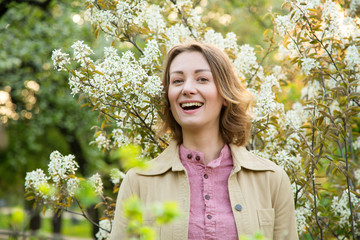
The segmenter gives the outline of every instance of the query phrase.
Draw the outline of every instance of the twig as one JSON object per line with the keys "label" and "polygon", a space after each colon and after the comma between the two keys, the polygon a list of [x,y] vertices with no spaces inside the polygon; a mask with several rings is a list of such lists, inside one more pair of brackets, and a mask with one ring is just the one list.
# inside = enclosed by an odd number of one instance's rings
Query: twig
{"label": "twig", "polygon": [[181,16],[182,20],[184,24],[189,30],[191,34],[194,39],[198,39],[197,38],[194,34],[192,29],[189,25],[187,19],[184,15],[181,10],[177,5],[176,0],[170,0],[175,6],[178,12]]}
{"label": "twig", "polygon": [[334,66],[343,82],[345,83],[345,81],[332,56],[325,46],[324,45],[322,40],[317,37],[319,36],[316,35],[308,18],[304,12],[300,7],[296,5],[297,8],[302,12],[305,19],[310,29],[310,32],[320,44],[321,46],[326,52]]}
{"label": "twig", "polygon": [[137,45],[135,37],[132,37],[132,38],[127,34],[124,33],[124,35],[131,44],[142,54],[140,55],[144,55],[144,53],[142,49]]}
{"label": "twig", "polygon": [[75,200],[77,204],[81,210],[82,214],[80,213],[75,212],[67,209],[64,209],[65,211],[75,214],[82,216],[86,219],[92,224],[98,227],[98,228],[103,230],[109,233],[112,231],[109,231],[109,230],[102,227],[91,219],[91,218],[87,216],[86,212],[82,207],[80,203],[76,198]]}
{"label": "twig", "polygon": [[[350,214],[351,222],[351,226],[353,239],[356,239],[355,236],[354,222],[354,218],[352,208],[351,192],[350,191],[351,189],[350,184],[351,186],[351,181],[348,175],[348,173],[346,176],[347,183],[348,197]],[[348,145],[346,137],[344,139],[345,148],[344,146],[345,152],[345,167],[346,173],[350,172],[349,171],[349,167],[348,150],[347,152]],[[343,119],[343,122],[345,135],[347,135],[347,124],[346,119]]]}

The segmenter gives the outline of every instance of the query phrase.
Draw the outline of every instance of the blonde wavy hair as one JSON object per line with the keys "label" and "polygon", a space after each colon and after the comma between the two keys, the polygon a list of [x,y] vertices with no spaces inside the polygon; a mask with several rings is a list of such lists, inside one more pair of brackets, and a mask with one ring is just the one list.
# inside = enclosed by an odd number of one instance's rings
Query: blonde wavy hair
{"label": "blonde wavy hair", "polygon": [[162,108],[162,113],[164,120],[161,133],[171,131],[173,137],[178,143],[182,143],[182,132],[181,127],[174,118],[170,110],[170,104],[168,98],[168,94],[170,79],[170,67],[173,60],[180,54],[184,52],[199,52],[203,54],[209,65],[217,88],[220,94],[225,100],[227,104],[221,111],[219,125],[220,133],[225,143],[243,146],[247,144],[251,134],[251,119],[249,111],[254,99],[251,93],[245,87],[237,76],[230,60],[224,52],[218,48],[212,45],[199,42],[192,42],[185,44],[177,45],[168,52],[165,63],[162,81],[163,81],[163,95],[165,102]]}

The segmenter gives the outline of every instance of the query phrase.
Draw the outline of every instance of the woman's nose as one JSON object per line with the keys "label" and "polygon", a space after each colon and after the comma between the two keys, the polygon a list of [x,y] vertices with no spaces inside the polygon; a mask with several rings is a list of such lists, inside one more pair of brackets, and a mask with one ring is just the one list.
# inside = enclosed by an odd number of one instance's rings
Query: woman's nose
{"label": "woman's nose", "polygon": [[183,86],[182,94],[185,95],[190,95],[195,94],[197,90],[196,91],[196,87],[193,80],[189,79],[187,80],[186,80]]}

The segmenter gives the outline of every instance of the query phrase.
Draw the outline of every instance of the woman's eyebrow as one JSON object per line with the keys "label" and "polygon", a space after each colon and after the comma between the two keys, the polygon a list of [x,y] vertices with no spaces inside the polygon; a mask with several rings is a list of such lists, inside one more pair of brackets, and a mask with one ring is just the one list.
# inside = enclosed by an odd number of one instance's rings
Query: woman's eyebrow
{"label": "woman's eyebrow", "polygon": [[[204,72],[211,72],[211,70],[209,69],[198,69],[194,71],[195,73]],[[184,74],[184,72],[180,70],[176,71],[173,71],[169,73],[171,74]]]}

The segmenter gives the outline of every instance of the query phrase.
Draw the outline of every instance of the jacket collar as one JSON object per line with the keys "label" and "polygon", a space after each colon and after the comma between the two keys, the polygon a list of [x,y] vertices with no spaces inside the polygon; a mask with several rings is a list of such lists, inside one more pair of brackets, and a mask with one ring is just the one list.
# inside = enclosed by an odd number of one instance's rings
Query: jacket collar
{"label": "jacket collar", "polygon": [[[166,172],[171,169],[173,171],[186,171],[180,160],[179,153],[179,146],[176,141],[172,140],[169,145],[159,156],[154,159],[150,161],[150,166],[146,169],[134,169],[135,172],[141,175],[157,175],[162,174]],[[259,157],[247,151],[245,147],[241,147],[231,144],[230,145],[234,166],[233,172],[238,172],[243,168],[254,171],[275,171],[276,165],[272,162],[268,160]]]}

